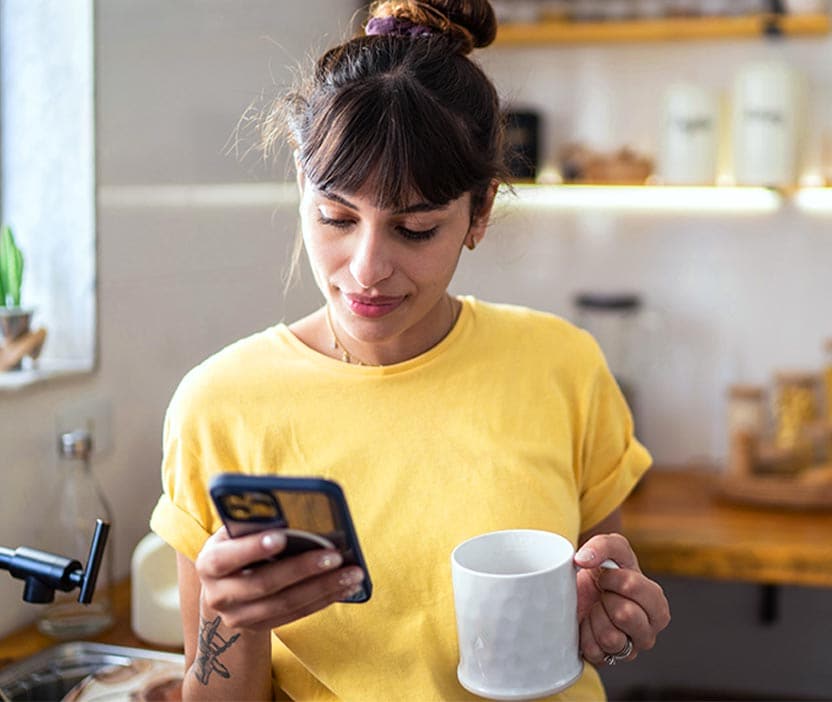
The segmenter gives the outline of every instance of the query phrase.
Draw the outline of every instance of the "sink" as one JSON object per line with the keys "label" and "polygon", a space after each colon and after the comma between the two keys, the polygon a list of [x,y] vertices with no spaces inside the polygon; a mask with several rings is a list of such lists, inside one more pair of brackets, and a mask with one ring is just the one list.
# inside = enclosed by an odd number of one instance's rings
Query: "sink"
{"label": "sink", "polygon": [[184,655],[145,649],[87,642],[66,642],[52,647],[0,669],[0,702],[37,701],[58,702],[78,683],[94,672],[116,666],[127,668],[141,662],[166,664],[177,664],[184,667]]}

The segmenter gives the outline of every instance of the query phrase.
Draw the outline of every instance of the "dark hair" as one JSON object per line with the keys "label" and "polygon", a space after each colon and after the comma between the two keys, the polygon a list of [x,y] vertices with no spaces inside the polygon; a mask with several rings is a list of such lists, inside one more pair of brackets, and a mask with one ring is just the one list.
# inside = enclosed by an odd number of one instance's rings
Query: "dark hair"
{"label": "dark hair", "polygon": [[[373,4],[371,19],[392,17],[421,30],[418,36],[394,34],[359,36],[324,53],[309,81],[288,95],[280,115],[288,129],[288,138],[305,177],[318,188],[353,193],[369,182],[374,186],[377,206],[387,208],[403,207],[414,192],[429,202],[442,205],[470,191],[472,195],[472,216],[477,213],[494,179],[505,181],[502,117],[496,89],[480,67],[466,56],[474,48],[488,46],[496,36],[496,19],[488,0],[390,0]],[[275,121],[263,134],[265,141],[275,142]]]}

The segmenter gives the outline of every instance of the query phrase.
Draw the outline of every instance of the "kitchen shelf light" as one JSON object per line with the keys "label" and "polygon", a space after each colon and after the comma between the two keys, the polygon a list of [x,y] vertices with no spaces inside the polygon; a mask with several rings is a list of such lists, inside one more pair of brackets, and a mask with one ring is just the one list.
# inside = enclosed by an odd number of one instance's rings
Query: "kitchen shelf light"
{"label": "kitchen shelf light", "polygon": [[781,207],[782,197],[778,191],[763,187],[654,186],[580,185],[537,185],[515,184],[516,198],[506,192],[501,198],[503,204],[508,207],[514,206],[575,212],[604,210],[611,211],[655,213],[720,214],[763,214],[775,212]]}
{"label": "kitchen shelf light", "polygon": [[802,187],[796,191],[793,197],[793,202],[798,209],[806,213],[817,214],[832,215],[832,187]]}

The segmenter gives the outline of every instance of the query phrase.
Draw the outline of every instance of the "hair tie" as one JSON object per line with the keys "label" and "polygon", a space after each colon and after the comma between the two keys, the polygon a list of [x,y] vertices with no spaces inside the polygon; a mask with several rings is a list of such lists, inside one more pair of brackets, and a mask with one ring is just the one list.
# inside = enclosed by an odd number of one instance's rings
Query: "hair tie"
{"label": "hair tie", "polygon": [[384,17],[374,17],[370,19],[365,28],[365,33],[367,36],[376,35],[387,35],[417,37],[428,36],[434,33],[431,27],[423,25],[416,24],[407,19],[402,19],[392,16],[386,16]]}

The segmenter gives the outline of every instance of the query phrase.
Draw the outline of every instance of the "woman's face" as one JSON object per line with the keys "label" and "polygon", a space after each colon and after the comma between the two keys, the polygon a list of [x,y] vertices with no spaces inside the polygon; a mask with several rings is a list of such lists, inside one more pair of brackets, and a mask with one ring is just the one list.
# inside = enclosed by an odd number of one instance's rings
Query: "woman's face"
{"label": "woman's face", "polygon": [[301,181],[302,194],[300,211],[305,248],[317,283],[330,306],[332,319],[341,340],[355,356],[369,363],[394,363],[418,354],[435,344],[448,332],[453,320],[453,312],[446,294],[464,244],[479,241],[484,234],[489,207],[472,224],[469,193],[439,208],[415,198],[402,210],[378,209],[368,188],[350,195],[333,191],[325,192]]}

